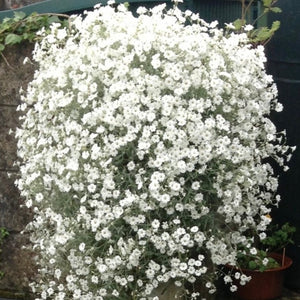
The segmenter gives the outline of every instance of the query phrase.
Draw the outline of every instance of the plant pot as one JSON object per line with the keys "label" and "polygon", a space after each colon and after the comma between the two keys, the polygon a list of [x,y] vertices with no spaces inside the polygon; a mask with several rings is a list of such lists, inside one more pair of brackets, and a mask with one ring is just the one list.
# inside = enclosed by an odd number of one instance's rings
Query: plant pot
{"label": "plant pot", "polygon": [[277,298],[281,296],[282,292],[284,277],[285,270],[291,266],[292,261],[289,257],[285,256],[283,266],[282,263],[282,254],[272,253],[269,256],[275,259],[281,266],[277,268],[267,270],[262,272],[253,270],[243,269],[235,269],[238,271],[242,271],[245,275],[253,277],[246,285],[242,286],[237,282],[239,281],[233,282],[238,286],[237,295],[239,299],[246,300],[269,300]]}

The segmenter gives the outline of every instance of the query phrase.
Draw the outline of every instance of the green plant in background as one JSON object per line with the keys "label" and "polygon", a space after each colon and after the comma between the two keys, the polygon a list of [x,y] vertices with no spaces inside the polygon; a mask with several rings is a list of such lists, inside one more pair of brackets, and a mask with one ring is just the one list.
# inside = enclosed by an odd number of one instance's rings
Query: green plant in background
{"label": "green plant in background", "polygon": [[258,250],[254,248],[248,249],[250,248],[245,247],[244,248],[237,256],[238,261],[239,265],[242,269],[257,270],[258,270],[262,272],[268,269],[271,269],[276,268],[280,266],[278,262],[273,258],[268,256],[267,252],[263,250]]}
{"label": "green plant in background", "polygon": [[[2,246],[4,240],[9,234],[7,230],[3,227],[0,227],[0,247]],[[3,276],[4,274],[1,270],[0,273],[0,280]],[[0,250],[0,254],[2,250],[1,251],[1,247]]]}
{"label": "green plant in background", "polygon": [[[239,250],[237,257],[239,267],[246,269],[263,271],[281,266],[275,259],[269,256],[269,253],[279,252],[283,252],[283,257],[285,254],[285,247],[289,244],[293,244],[293,236],[296,231],[296,228],[288,223],[286,223],[280,227],[278,224],[270,225],[266,232],[266,236],[264,235],[257,237],[257,239],[255,247],[251,247],[246,245],[242,245]],[[250,234],[250,236],[255,236],[254,234]]]}
{"label": "green plant in background", "polygon": [[[271,26],[265,26],[262,21],[270,12],[275,13],[280,13],[281,9],[275,6],[278,0],[249,0],[251,1],[244,0],[240,0],[242,8],[241,9],[241,17],[233,22],[233,29],[239,32],[243,31],[246,25],[251,25],[251,30],[248,31],[248,36],[253,44],[262,44],[264,45],[268,43],[273,36],[276,31],[280,28],[280,21],[274,21]],[[250,13],[252,5],[257,4],[262,6],[262,11],[260,15],[254,20],[250,22]]]}
{"label": "green plant in background", "polygon": [[267,233],[268,236],[265,239],[261,240],[261,244],[272,251],[275,252],[279,251],[283,249],[289,244],[293,244],[293,238],[295,231],[296,233],[296,228],[288,223],[283,224],[280,228],[278,224],[277,224],[272,227],[270,227]]}
{"label": "green plant in background", "polygon": [[36,42],[39,38],[37,32],[43,28],[45,28],[46,32],[50,30],[50,25],[53,23],[59,23],[63,27],[68,25],[68,20],[69,16],[64,14],[39,14],[34,12],[28,16],[23,12],[15,11],[13,18],[5,18],[0,24],[0,54],[4,60],[8,63],[3,54],[4,49],[9,45],[19,44],[19,43],[27,41],[32,42]]}

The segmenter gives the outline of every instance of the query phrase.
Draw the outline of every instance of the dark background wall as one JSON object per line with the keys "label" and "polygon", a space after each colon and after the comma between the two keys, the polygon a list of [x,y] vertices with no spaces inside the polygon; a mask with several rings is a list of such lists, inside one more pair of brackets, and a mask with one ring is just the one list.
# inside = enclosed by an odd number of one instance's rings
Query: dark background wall
{"label": "dark background wall", "polygon": [[288,247],[288,254],[293,258],[294,263],[291,269],[288,273],[287,284],[291,287],[300,289],[300,0],[279,0],[277,4],[282,10],[282,14],[270,15],[269,20],[269,24],[274,20],[281,20],[281,27],[267,46],[268,68],[269,73],[273,75],[278,88],[279,98],[284,107],[284,111],[273,116],[276,125],[279,130],[286,129],[288,138],[287,143],[291,145],[296,145],[297,148],[290,163],[290,170],[286,173],[280,173],[280,179],[279,192],[282,196],[282,200],[280,206],[275,212],[275,217],[278,223],[289,222],[297,227],[297,232],[294,245]]}

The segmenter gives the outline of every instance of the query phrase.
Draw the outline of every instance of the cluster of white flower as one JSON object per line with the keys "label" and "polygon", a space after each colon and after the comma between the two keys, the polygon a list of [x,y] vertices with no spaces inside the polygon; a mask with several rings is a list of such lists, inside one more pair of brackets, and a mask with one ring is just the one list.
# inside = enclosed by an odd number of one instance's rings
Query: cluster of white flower
{"label": "cluster of white flower", "polygon": [[35,47],[34,56],[39,68],[30,84],[21,111],[27,107],[22,126],[17,131],[21,176],[17,184],[28,206],[34,209],[34,220],[28,225],[34,250],[38,253],[39,275],[31,287],[39,299],[94,299],[151,299],[153,290],[161,284],[172,281],[179,286],[203,277],[210,278],[206,286],[212,294],[216,290],[212,282],[218,265],[236,263],[236,245],[250,243],[244,234],[250,227],[263,234],[270,219],[264,217],[279,200],[274,196],[277,186],[277,179],[267,158],[271,157],[283,166],[290,148],[284,145],[284,133],[278,133],[268,117],[272,110],[281,111],[281,105],[276,101],[277,91],[272,79],[264,70],[265,57],[263,47],[251,48],[245,34],[227,34],[217,28],[216,23],[208,24],[189,11],[182,12],[176,7],[166,11],[163,4],[152,9],[139,8],[135,17],[121,4],[116,9],[111,6],[100,6],[82,16],[72,16],[69,29],[53,24],[50,35],[45,33],[42,42]]}

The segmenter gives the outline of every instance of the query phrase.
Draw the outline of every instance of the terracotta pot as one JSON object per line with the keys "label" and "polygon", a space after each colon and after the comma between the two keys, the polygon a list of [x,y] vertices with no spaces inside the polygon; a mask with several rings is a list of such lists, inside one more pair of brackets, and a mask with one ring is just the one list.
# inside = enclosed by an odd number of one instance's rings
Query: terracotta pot
{"label": "terracotta pot", "polygon": [[277,268],[267,270],[262,272],[245,269],[240,270],[246,275],[253,277],[246,285],[242,286],[237,282],[234,283],[238,286],[237,295],[239,299],[246,300],[269,300],[277,298],[281,296],[282,292],[284,277],[284,271],[292,265],[292,261],[289,257],[285,256],[284,260],[284,264],[282,266],[282,254],[272,253],[271,252],[270,257],[274,258],[281,266]]}

